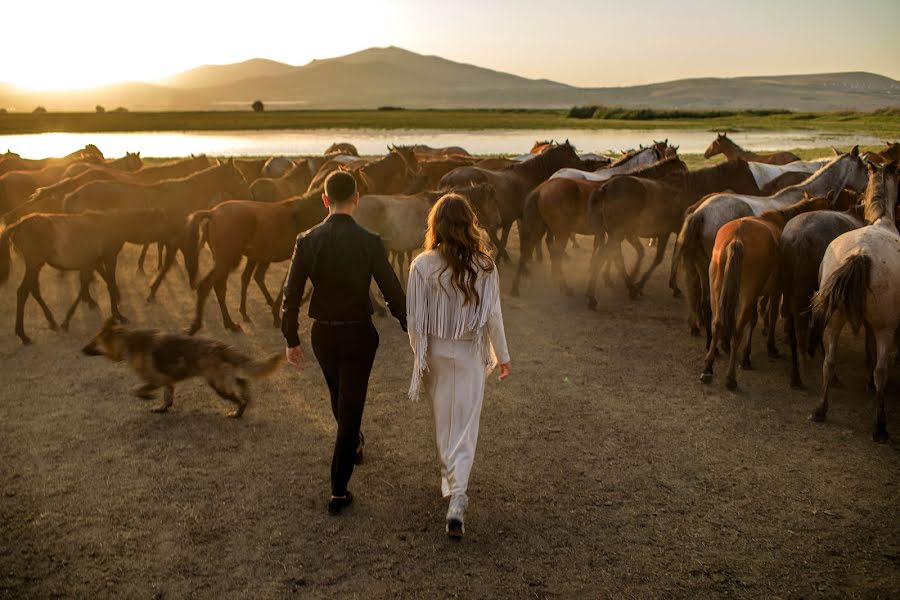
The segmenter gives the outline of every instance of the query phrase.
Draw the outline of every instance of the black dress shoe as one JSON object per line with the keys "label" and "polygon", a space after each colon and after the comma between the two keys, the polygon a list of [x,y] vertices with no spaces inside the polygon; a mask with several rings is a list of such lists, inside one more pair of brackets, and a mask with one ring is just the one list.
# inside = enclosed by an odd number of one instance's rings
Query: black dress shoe
{"label": "black dress shoe", "polygon": [[344,496],[331,496],[331,497],[327,505],[327,510],[330,515],[335,516],[340,515],[345,507],[349,507],[353,500],[353,494],[348,490]]}

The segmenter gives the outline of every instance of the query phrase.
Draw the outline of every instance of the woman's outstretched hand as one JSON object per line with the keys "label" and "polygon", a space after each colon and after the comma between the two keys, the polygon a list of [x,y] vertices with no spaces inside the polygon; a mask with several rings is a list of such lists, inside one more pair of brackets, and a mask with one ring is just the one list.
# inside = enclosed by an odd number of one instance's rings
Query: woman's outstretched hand
{"label": "woman's outstretched hand", "polygon": [[511,373],[511,362],[507,362],[499,365],[500,374],[499,375],[499,381],[503,381],[509,377]]}

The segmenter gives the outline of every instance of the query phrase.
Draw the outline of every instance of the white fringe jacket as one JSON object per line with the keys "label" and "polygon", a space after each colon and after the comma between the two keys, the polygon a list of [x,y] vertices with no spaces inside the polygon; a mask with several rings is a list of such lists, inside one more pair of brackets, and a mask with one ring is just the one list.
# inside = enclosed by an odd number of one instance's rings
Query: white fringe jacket
{"label": "white fringe jacket", "polygon": [[481,353],[486,372],[490,372],[499,364],[504,364],[510,361],[502,317],[499,290],[499,277],[497,267],[489,272],[479,270],[475,285],[480,298],[479,304],[463,304],[465,298],[452,283],[450,269],[441,272],[447,264],[439,252],[432,250],[420,254],[411,264],[407,290],[407,316],[408,332],[415,359],[409,394],[411,400],[418,399],[422,377],[427,368],[426,356],[429,336],[453,340],[472,340],[473,348]]}

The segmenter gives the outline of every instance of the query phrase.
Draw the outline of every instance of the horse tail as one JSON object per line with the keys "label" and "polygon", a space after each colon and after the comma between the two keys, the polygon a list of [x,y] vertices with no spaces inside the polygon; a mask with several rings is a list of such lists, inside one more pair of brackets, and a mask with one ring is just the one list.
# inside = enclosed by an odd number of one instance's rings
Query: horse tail
{"label": "horse tail", "polygon": [[725,264],[721,287],[718,300],[718,324],[721,334],[719,339],[730,340],[735,328],[737,306],[740,294],[740,288],[741,274],[744,255],[744,245],[742,241],[736,239],[727,246],[725,253]]}
{"label": "horse tail", "polygon": [[0,285],[5,284],[9,278],[11,263],[10,238],[14,226],[7,226],[0,235]]}
{"label": "horse tail", "polygon": [[702,230],[704,223],[704,218],[702,213],[695,212],[686,217],[676,240],[677,255],[673,257],[673,261],[680,261],[688,269],[697,256],[702,247],[701,243]]}
{"label": "horse tail", "polygon": [[535,189],[527,195],[525,202],[522,220],[522,226],[520,238],[520,263],[527,263],[532,257],[532,253],[536,244],[540,244],[546,226],[540,213],[539,199],[540,195],[539,189]]}
{"label": "horse tail", "polygon": [[197,273],[199,269],[200,228],[212,215],[213,210],[209,210],[199,210],[192,213],[188,216],[183,252],[185,260],[185,265],[188,272],[189,280],[192,289],[196,286]]}
{"label": "horse tail", "polygon": [[828,276],[812,299],[812,309],[813,317],[808,348],[808,352],[812,357],[821,343],[825,326],[836,312],[840,312],[850,324],[856,333],[865,320],[866,298],[869,287],[872,265],[872,258],[863,254],[854,254]]}
{"label": "horse tail", "polygon": [[603,206],[607,200],[607,185],[602,185],[590,194],[588,201],[588,221],[596,236],[602,236],[607,230],[604,215]]}

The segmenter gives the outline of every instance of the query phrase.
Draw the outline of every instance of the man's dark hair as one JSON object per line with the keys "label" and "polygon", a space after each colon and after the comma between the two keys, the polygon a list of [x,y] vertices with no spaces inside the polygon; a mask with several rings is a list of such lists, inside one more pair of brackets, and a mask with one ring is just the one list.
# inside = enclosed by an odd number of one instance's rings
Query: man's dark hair
{"label": "man's dark hair", "polygon": [[331,203],[340,204],[349,200],[357,190],[356,182],[353,176],[347,171],[333,171],[326,179],[325,184],[325,193]]}

